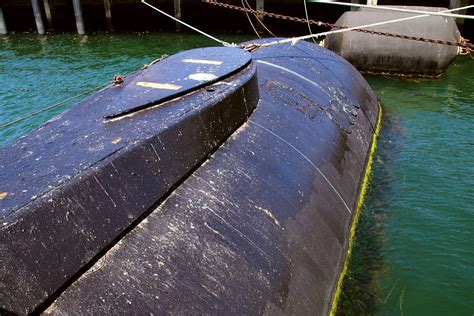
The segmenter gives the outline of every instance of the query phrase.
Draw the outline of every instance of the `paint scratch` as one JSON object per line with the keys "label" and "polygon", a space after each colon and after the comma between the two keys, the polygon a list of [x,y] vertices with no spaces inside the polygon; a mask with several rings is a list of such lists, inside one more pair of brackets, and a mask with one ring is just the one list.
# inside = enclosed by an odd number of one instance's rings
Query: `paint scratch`
{"label": "paint scratch", "polygon": [[206,209],[210,211],[212,213],[220,220],[230,228],[235,231],[236,231],[238,235],[239,235],[245,239],[263,255],[271,266],[272,262],[269,255],[262,249],[257,245],[247,236],[228,222],[222,217],[219,215],[213,210],[207,206],[203,206],[202,209]]}
{"label": "paint scratch", "polygon": [[152,143],[150,143],[151,146],[155,154],[158,159],[159,162],[161,159],[158,154],[157,150],[156,149]]}
{"label": "paint scratch", "polygon": [[221,236],[224,240],[226,238],[218,231],[210,226],[209,226],[207,222],[204,222],[204,225],[210,230],[217,235]]}
{"label": "paint scratch", "polygon": [[277,225],[280,227],[282,227],[280,223],[277,219],[273,214],[272,212],[267,209],[263,208],[259,206],[256,206],[256,210],[257,209],[261,211],[267,216],[272,219],[275,223]]}
{"label": "paint scratch", "polygon": [[102,185],[96,177],[94,174],[94,178],[104,192],[111,201],[113,204],[115,209],[117,207],[116,203],[114,201],[103,186]]}
{"label": "paint scratch", "polygon": [[294,146],[290,143],[281,137],[270,130],[259,124],[254,122],[250,119],[247,121],[261,128],[274,136],[285,143],[297,152],[315,169],[325,180],[337,195],[342,202],[349,213],[350,214],[352,214],[352,212],[345,201],[340,194],[329,180],[323,173],[310,159]]}

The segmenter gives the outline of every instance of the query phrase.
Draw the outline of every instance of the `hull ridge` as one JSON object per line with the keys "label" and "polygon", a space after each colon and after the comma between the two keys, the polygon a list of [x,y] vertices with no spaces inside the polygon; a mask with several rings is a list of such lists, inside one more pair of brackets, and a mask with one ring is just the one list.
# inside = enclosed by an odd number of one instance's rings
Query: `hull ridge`
{"label": "hull ridge", "polygon": [[[233,52],[227,61],[225,47],[210,59],[205,50],[190,59],[214,61],[234,62],[230,69],[200,68],[191,72],[213,74],[212,79],[179,96],[167,95],[165,105],[155,106],[162,96],[131,105],[126,102],[115,107],[97,106],[95,136],[108,154],[85,168],[71,167],[70,178],[50,189],[41,191],[31,202],[0,200],[3,217],[1,245],[6,258],[0,273],[0,303],[4,310],[20,313],[44,311],[48,313],[151,313],[326,314],[330,311],[348,247],[353,223],[360,204],[379,114],[376,97],[362,76],[347,62],[328,50],[307,42],[299,42],[295,45],[279,45],[259,49],[251,54]],[[0,167],[8,188],[16,188],[13,173],[25,151],[20,147],[34,141],[41,131],[68,119],[73,126],[72,115],[82,107],[105,98],[94,96],[2,151]],[[48,188],[50,173],[44,172],[38,187]],[[117,137],[118,130],[124,146],[118,149],[110,145]],[[131,76],[124,81],[128,84],[145,81]],[[104,138],[104,123],[115,131]],[[160,122],[179,115],[173,125]],[[40,138],[38,150],[47,145],[47,138]],[[105,122],[111,112],[120,115]],[[159,74],[146,80],[157,83]],[[176,55],[171,57],[167,67],[177,60]],[[176,77],[190,78],[187,72]],[[186,86],[178,80],[171,84]],[[139,107],[136,113],[128,112]]]}

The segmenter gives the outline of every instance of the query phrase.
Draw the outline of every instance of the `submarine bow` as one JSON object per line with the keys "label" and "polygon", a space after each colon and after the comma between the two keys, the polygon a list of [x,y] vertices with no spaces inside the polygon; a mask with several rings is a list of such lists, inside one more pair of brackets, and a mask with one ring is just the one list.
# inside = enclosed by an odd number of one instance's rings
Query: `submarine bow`
{"label": "submarine bow", "polygon": [[347,62],[328,50],[307,42],[299,42],[295,45],[277,45],[258,49],[251,54],[236,48],[208,48],[186,51],[170,57],[126,78],[122,85],[110,87],[90,97],[4,149],[0,153],[1,190],[9,193],[0,201],[2,262],[0,270],[0,305],[3,310],[21,314],[34,312],[96,314],[134,313],[245,314],[301,313],[326,314],[331,308],[349,243],[351,227],[355,218],[378,122],[379,110],[375,95],[361,75]]}

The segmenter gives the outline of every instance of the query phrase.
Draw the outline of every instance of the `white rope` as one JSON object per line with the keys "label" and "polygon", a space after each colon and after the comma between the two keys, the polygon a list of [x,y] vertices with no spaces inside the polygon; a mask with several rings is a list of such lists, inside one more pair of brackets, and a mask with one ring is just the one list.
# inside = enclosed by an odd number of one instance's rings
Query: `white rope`
{"label": "white rope", "polygon": [[[309,17],[307,7],[306,0],[304,0],[303,4],[304,4],[305,15],[306,17],[307,24],[309,31],[310,34],[313,35],[310,22],[309,21]],[[316,45],[317,43],[316,41],[313,37],[312,40]]]}
{"label": "white rope", "polygon": [[211,39],[227,47],[235,47],[238,45],[228,43],[200,30],[176,18],[148,3],[144,0],[141,0],[142,3],[150,7],[156,11],[187,27]]}
{"label": "white rope", "polygon": [[[335,34],[347,32],[359,29],[363,29],[376,26],[383,25],[400,22],[430,16],[427,14],[422,14],[424,15],[419,15],[403,18],[386,21],[369,24],[347,28],[328,31],[324,32],[286,39],[274,41],[272,42],[260,44],[259,47],[264,47],[281,44],[290,43],[294,46],[298,41],[313,38],[317,38],[325,36],[332,34]],[[474,5],[471,5],[463,7],[449,10],[441,11],[442,13],[455,11],[469,8],[474,7]]]}
{"label": "white rope", "polygon": [[331,4],[336,5],[355,7],[364,8],[368,8],[380,10],[392,11],[409,13],[424,14],[438,16],[457,18],[470,19],[474,19],[474,16],[458,14],[444,13],[448,11],[433,12],[423,11],[411,9],[400,8],[384,6],[365,5],[363,4],[349,3],[333,1],[323,0],[308,0],[308,2],[313,3]]}
{"label": "white rope", "polygon": [[[261,38],[261,37],[254,25],[250,17],[248,12],[246,11],[245,13],[248,20],[254,32],[259,39]],[[246,4],[245,6],[244,0],[241,0],[242,7],[246,8]]]}

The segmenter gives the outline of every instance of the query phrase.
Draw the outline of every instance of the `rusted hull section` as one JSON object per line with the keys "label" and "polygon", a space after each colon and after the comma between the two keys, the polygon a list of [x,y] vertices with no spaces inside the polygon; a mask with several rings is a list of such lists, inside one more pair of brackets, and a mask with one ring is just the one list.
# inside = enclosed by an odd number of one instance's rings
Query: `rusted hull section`
{"label": "rusted hull section", "polygon": [[[328,312],[344,258],[349,233],[378,113],[376,98],[364,79],[351,65],[333,53],[307,42],[300,42],[295,45],[280,45],[260,49],[253,53],[252,64],[257,69],[258,93],[246,94],[241,100],[247,104],[250,97],[258,95],[258,105],[244,123],[206,160],[185,177],[164,200],[151,209],[123,235],[94,257],[95,263],[86,267],[74,282],[58,290],[45,307],[48,313],[113,314],[117,313],[242,314],[324,314]],[[111,202],[105,196],[101,196],[102,203]],[[188,148],[175,148],[185,154]],[[17,277],[15,281],[21,287],[21,279]]]}

